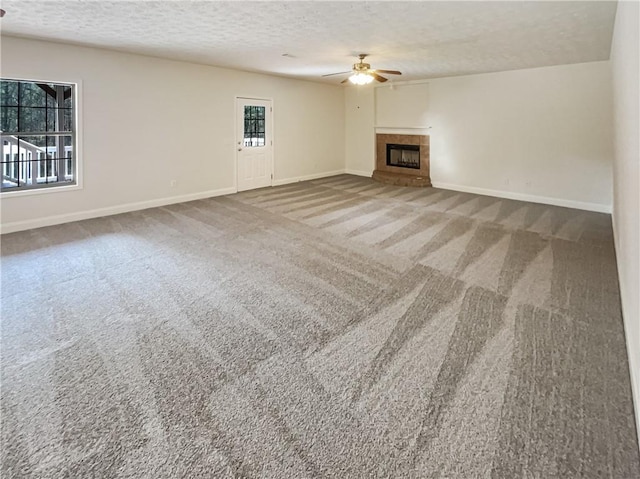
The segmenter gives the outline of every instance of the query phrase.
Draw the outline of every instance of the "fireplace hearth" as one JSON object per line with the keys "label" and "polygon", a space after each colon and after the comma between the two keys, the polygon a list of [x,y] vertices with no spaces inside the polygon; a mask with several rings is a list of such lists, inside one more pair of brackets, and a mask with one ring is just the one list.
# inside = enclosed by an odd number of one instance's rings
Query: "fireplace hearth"
{"label": "fireplace hearth", "polygon": [[372,178],[383,183],[404,186],[431,186],[429,167],[429,135],[376,134],[376,168],[373,173]]}

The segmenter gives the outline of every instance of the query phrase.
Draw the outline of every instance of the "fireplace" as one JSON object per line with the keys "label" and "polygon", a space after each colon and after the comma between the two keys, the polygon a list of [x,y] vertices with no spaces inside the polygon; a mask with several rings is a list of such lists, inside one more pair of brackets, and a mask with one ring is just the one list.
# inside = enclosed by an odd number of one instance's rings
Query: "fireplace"
{"label": "fireplace", "polygon": [[413,145],[391,144],[388,143],[386,150],[386,164],[389,166],[395,166],[405,168],[420,169],[420,145]]}
{"label": "fireplace", "polygon": [[429,167],[429,136],[425,135],[397,134],[384,134],[378,133],[376,137],[376,167],[371,178],[384,183],[405,186],[431,186]]}

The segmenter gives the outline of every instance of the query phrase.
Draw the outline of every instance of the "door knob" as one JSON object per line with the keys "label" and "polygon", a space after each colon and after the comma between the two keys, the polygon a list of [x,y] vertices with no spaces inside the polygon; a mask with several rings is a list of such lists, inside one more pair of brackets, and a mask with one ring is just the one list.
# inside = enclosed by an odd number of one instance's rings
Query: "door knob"
{"label": "door knob", "polygon": [[238,151],[242,151],[242,148],[238,148]]}

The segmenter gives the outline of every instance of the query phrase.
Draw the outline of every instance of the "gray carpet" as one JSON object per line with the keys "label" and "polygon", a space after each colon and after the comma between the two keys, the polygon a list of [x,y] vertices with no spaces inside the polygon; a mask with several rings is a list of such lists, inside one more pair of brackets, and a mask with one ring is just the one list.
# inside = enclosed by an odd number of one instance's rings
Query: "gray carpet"
{"label": "gray carpet", "polygon": [[640,470],[609,215],[440,190],[383,186],[368,179],[347,175],[6,235],[2,239],[2,477],[143,478],[212,477],[317,478],[638,478]]}

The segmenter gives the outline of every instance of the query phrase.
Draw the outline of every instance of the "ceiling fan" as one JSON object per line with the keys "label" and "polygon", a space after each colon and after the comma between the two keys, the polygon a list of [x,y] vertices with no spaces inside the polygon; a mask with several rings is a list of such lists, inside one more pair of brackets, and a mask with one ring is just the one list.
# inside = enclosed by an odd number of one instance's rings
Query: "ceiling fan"
{"label": "ceiling fan", "polygon": [[349,81],[354,84],[361,85],[371,83],[374,79],[379,82],[386,82],[388,79],[378,74],[381,73],[399,75],[403,74],[400,71],[394,70],[371,69],[370,64],[364,63],[364,59],[369,55],[366,54],[359,54],[359,63],[354,63],[351,71],[340,72],[322,75],[324,77],[352,73],[351,76],[341,82],[342,83]]}

